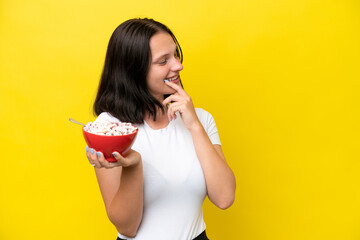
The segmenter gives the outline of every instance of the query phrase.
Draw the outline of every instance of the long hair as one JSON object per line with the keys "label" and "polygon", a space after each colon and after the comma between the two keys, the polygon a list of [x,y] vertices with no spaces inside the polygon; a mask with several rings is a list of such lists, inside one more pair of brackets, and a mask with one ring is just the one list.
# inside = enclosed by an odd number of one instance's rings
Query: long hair
{"label": "long hair", "polygon": [[105,63],[93,108],[96,116],[103,112],[108,112],[113,116],[124,122],[139,123],[143,123],[146,112],[156,120],[157,109],[165,111],[164,107],[157,99],[152,96],[148,90],[146,79],[151,62],[151,51],[149,43],[152,36],[159,32],[168,32],[173,39],[177,47],[176,53],[182,63],[183,57],[181,48],[176,38],[169,28],[163,24],[152,19],[144,18],[137,18],[125,21],[117,27],[110,38],[105,59]]}

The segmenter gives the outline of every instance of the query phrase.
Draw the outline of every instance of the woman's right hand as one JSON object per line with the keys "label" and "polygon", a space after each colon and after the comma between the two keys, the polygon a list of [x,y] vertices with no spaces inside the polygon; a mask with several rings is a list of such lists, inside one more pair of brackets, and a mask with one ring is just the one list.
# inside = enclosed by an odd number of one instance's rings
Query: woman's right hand
{"label": "woman's right hand", "polygon": [[86,147],[86,155],[91,165],[97,168],[104,168],[108,169],[121,166],[124,167],[129,167],[133,166],[137,164],[141,161],[141,155],[137,152],[131,149],[123,156],[119,153],[117,152],[113,152],[114,157],[118,161],[114,162],[108,162],[100,151],[96,152],[95,149],[90,148]]}

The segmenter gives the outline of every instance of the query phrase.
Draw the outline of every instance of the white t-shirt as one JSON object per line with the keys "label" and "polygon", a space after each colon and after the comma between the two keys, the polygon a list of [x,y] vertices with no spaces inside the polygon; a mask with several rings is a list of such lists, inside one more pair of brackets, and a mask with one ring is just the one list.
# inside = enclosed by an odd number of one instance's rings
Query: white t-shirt
{"label": "white t-shirt", "polygon": [[[154,130],[147,123],[135,125],[140,129],[132,148],[141,154],[143,163],[144,189],[144,208],[142,221],[135,238],[129,238],[119,233],[118,236],[124,239],[147,240],[189,240],[194,238],[204,231],[206,227],[203,219],[202,206],[204,200],[207,194],[205,180],[201,166],[196,154],[191,134],[187,129],[178,113],[177,118],[169,123],[166,128]],[[199,119],[213,144],[221,144],[215,122],[211,114],[202,109],[196,108],[196,112]],[[96,121],[103,120],[119,121],[106,112],[99,115]]]}

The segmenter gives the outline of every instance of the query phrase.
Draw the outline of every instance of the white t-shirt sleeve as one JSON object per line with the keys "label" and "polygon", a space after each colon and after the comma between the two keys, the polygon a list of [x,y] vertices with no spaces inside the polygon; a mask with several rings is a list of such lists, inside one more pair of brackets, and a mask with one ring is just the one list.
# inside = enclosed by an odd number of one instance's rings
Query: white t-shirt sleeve
{"label": "white t-shirt sleeve", "polygon": [[104,121],[117,122],[121,122],[116,118],[114,117],[110,114],[106,112],[102,112],[96,119],[94,122]]}
{"label": "white t-shirt sleeve", "polygon": [[213,144],[217,144],[221,145],[220,139],[216,125],[214,119],[210,113],[200,108],[197,108],[195,109],[199,119],[202,124],[212,143]]}

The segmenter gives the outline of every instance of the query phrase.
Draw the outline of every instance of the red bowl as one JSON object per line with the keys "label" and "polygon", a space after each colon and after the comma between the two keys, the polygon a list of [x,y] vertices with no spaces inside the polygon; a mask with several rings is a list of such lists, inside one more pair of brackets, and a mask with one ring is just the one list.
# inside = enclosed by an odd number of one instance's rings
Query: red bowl
{"label": "red bowl", "polygon": [[89,147],[94,149],[94,150],[102,152],[107,161],[112,162],[116,162],[117,160],[113,157],[112,153],[115,151],[121,153],[119,154],[124,154],[130,149],[134,142],[136,138],[138,132],[138,128],[137,127],[135,132],[127,135],[113,136],[98,135],[96,134],[90,133],[86,131],[82,128],[83,133],[85,140]]}

